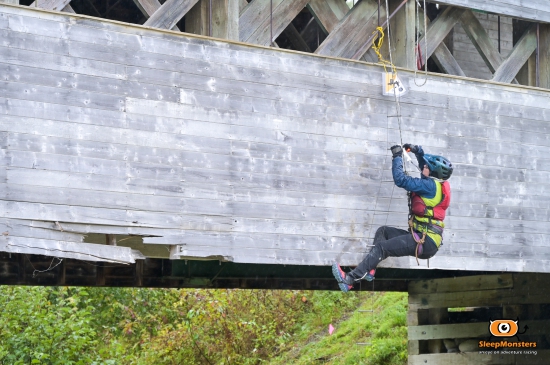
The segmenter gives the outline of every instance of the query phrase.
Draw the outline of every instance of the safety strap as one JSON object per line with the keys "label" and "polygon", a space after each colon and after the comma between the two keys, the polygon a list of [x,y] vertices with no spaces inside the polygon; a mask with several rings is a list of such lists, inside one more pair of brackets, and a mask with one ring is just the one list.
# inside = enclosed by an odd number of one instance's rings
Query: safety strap
{"label": "safety strap", "polygon": [[[415,251],[415,257],[418,265],[419,267],[418,252],[420,247],[424,244],[427,232],[428,231],[424,231],[421,238],[418,237],[415,233],[413,224],[414,216],[411,216],[411,217],[408,222],[411,233],[414,240],[417,243]],[[429,260],[428,262],[428,268],[429,266]]]}

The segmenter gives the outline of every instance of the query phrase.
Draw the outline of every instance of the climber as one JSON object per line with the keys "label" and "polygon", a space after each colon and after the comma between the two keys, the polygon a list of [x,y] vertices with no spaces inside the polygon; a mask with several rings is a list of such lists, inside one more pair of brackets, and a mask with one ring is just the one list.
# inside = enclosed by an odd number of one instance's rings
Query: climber
{"label": "climber", "polygon": [[441,156],[425,154],[421,146],[406,144],[402,147],[414,153],[417,159],[421,173],[420,178],[409,177],[403,172],[403,148],[397,144],[391,148],[393,158],[392,165],[392,174],[395,185],[409,191],[409,231],[389,226],[382,226],[376,231],[373,242],[374,247],[355,269],[346,274],[337,262],[332,265],[332,271],[342,292],[346,292],[352,289],[354,283],[363,279],[370,281],[374,280],[375,270],[380,262],[388,257],[414,256],[421,259],[428,259],[436,254],[441,244],[444,225],[445,212],[450,203],[450,186],[448,180],[454,170],[449,160]]}

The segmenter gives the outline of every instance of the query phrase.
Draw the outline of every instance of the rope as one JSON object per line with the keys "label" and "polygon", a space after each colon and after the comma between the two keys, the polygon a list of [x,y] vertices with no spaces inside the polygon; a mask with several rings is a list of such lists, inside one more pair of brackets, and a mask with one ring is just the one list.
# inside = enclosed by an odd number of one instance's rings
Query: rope
{"label": "rope", "polygon": [[[416,86],[421,87],[425,85],[428,77],[427,72],[427,59],[422,63],[422,55],[421,49],[419,41],[414,48],[417,65],[415,69],[415,74],[414,81]],[[426,58],[428,54],[427,47],[427,21],[426,4],[426,0],[423,0],[424,5],[423,9],[424,13],[424,36],[425,52]],[[417,28],[417,40],[420,40],[420,27],[419,13],[418,9],[420,6],[419,0],[416,0],[417,6],[415,9]],[[421,84],[417,84],[417,70],[422,68],[422,64],[424,62],[425,72],[424,82]]]}

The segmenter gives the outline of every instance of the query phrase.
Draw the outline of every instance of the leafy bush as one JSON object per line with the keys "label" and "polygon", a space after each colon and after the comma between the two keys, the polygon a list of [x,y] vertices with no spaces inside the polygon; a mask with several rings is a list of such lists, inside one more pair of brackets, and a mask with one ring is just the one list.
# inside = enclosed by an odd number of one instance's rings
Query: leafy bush
{"label": "leafy bush", "polygon": [[32,287],[2,287],[0,298],[0,308],[3,308],[0,324],[0,364],[90,364],[96,357],[94,349],[97,345],[96,334],[93,324],[92,309],[89,304],[88,293],[84,288],[60,288],[52,287],[48,288]]}
{"label": "leafy bush", "polygon": [[[268,361],[282,353],[295,351],[297,342],[310,340],[315,333],[325,332],[329,323],[336,323],[355,309],[366,298],[365,293],[313,292],[295,291],[243,290],[209,290],[167,289],[43,287],[20,287],[0,286],[0,353],[0,364],[157,364],[185,364],[194,365],[227,364],[257,364]],[[376,338],[380,340],[380,354],[406,353],[406,328],[402,329],[405,319],[401,309],[395,307],[394,312],[380,315],[385,320],[377,324]],[[372,329],[370,324],[359,326],[351,322],[348,327],[342,327],[324,346],[330,352],[347,351],[338,341],[347,341],[346,336],[363,336]],[[363,348],[345,356],[342,363],[359,363]],[[402,339],[404,330],[405,348],[398,339],[393,343],[381,340],[386,337],[398,336]],[[387,355],[384,361],[394,361]]]}

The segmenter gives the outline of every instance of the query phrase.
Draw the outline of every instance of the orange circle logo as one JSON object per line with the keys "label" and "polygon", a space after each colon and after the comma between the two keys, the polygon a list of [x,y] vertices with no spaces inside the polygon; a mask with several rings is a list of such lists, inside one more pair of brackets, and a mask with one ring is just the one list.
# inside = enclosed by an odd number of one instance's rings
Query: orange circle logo
{"label": "orange circle logo", "polygon": [[491,334],[496,337],[511,337],[516,335],[519,329],[518,325],[518,321],[508,320],[496,320],[494,321],[490,321],[489,329]]}

